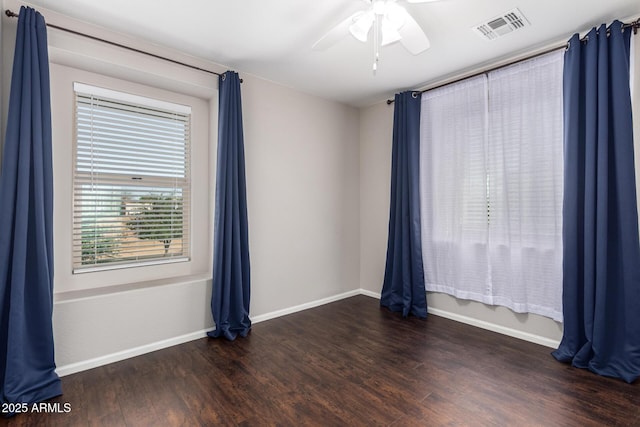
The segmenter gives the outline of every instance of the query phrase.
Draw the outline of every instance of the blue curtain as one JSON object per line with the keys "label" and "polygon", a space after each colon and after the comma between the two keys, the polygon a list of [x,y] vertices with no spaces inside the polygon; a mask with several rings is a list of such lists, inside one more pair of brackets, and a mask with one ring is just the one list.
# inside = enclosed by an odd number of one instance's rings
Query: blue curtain
{"label": "blue curtain", "polygon": [[0,181],[0,380],[2,402],[19,403],[39,402],[61,394],[61,385],[55,369],[52,323],[53,299],[53,264],[52,227],[53,190],[50,91],[46,29],[44,18],[31,8],[22,7],[19,14],[2,169]]}
{"label": "blue curtain", "polygon": [[420,123],[421,100],[418,93],[409,91],[395,95],[394,111],[390,214],[387,254],[384,281],[381,296],[381,305],[406,317],[410,314],[423,318],[427,317],[427,307],[421,245],[419,179]]}
{"label": "blue curtain", "polygon": [[218,140],[214,249],[211,309],[216,329],[208,334],[212,337],[225,337],[232,341],[239,335],[245,337],[248,333],[252,324],[249,318],[250,290],[250,272],[244,148],[240,79],[237,73],[228,71],[219,78],[219,99]]}
{"label": "blue curtain", "polygon": [[631,29],[623,30],[621,22],[611,24],[609,37],[605,25],[588,33],[588,41],[581,42],[578,35],[574,35],[565,56],[564,85],[565,157],[565,190],[563,215],[564,273],[563,295],[564,333],[560,347],[552,353],[557,359],[602,375],[621,378],[631,383],[640,375],[640,255],[635,181],[629,63]]}

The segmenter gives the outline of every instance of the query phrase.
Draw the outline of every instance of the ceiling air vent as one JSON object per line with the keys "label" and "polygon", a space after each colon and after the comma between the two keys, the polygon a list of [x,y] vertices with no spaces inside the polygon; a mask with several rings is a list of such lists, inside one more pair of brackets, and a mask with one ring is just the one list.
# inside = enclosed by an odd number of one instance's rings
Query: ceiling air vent
{"label": "ceiling air vent", "polygon": [[481,36],[489,40],[493,40],[499,37],[530,25],[526,18],[519,9],[516,8],[491,19],[483,23],[473,27],[473,30]]}

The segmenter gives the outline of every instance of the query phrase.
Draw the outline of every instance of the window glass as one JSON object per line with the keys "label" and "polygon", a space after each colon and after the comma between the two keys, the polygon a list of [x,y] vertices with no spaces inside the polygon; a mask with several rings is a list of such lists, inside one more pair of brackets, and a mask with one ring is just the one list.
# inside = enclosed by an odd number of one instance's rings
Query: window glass
{"label": "window glass", "polygon": [[188,107],[81,84],[75,84],[76,106],[73,190],[73,260],[74,272],[164,262],[189,261],[190,177],[189,162],[190,132],[190,111]]}

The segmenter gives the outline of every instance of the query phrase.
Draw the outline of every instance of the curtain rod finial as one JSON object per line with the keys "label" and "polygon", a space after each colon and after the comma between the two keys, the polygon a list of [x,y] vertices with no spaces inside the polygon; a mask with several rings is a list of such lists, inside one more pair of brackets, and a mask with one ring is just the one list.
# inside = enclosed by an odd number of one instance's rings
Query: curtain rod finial
{"label": "curtain rod finial", "polygon": [[9,9],[6,9],[5,11],[5,15],[8,17],[17,17],[20,16]]}

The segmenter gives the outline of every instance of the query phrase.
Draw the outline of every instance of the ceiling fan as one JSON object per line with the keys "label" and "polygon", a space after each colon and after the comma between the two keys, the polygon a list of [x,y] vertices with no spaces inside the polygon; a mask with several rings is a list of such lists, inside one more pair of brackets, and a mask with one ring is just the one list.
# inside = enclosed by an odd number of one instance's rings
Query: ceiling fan
{"label": "ceiling fan", "polygon": [[[349,33],[358,40],[364,42],[368,41],[369,33],[373,32],[374,61],[373,66],[373,72],[376,72],[379,59],[379,48],[399,41],[412,55],[417,55],[430,48],[430,43],[425,33],[412,16],[400,4],[403,0],[363,0],[369,7],[350,16],[334,27],[313,45],[313,50],[324,50],[333,45]],[[425,3],[439,0],[404,0],[408,3]]]}

